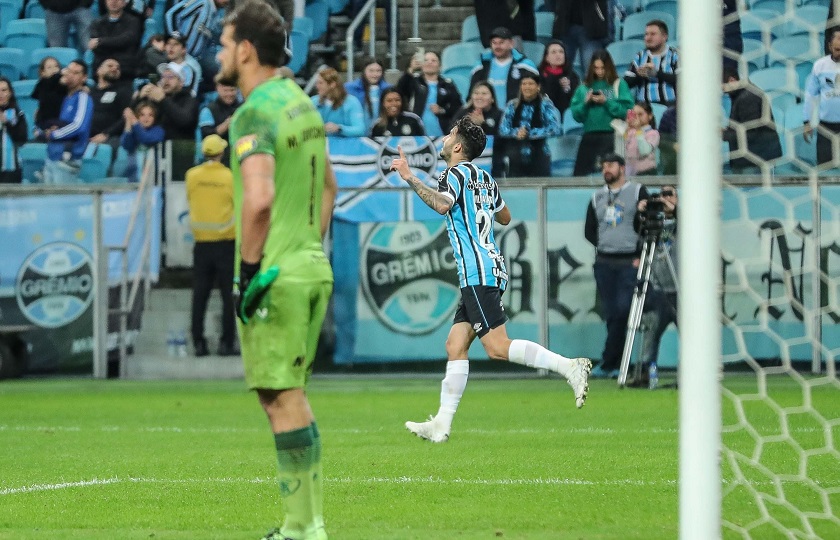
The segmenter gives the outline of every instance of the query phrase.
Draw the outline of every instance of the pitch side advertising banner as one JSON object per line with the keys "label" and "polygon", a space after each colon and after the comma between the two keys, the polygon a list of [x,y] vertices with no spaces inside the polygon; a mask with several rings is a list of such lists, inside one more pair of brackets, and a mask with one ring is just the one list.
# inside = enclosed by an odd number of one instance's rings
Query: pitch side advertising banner
{"label": "pitch side advertising banner", "polygon": [[[22,336],[30,347],[30,368],[35,370],[83,368],[90,365],[92,360],[92,302],[95,289],[93,281],[93,199],[89,196],[62,195],[50,196],[0,198],[0,235],[3,255],[0,259],[0,325],[25,325],[35,327]],[[118,245],[123,243],[136,197],[135,193],[116,193],[103,196],[102,208],[105,245]],[[151,255],[151,279],[158,280],[160,255],[160,189],[154,191]],[[141,213],[137,220],[128,248],[129,271],[132,276],[140,270],[142,248],[145,237],[145,218]],[[117,306],[121,261],[117,252],[109,257],[109,301],[112,308]],[[137,305],[132,306],[130,341],[135,337],[139,327],[142,297],[140,293]],[[118,317],[109,317],[109,348],[117,349]]]}
{"label": "pitch side advertising banner", "polygon": [[[455,266],[442,217],[427,208],[413,192],[402,193],[340,191],[332,252],[335,280],[336,364],[445,359],[444,344],[459,296]],[[813,273],[814,219],[806,187],[766,189],[724,189],[722,234],[723,308],[726,318],[723,349],[725,361],[742,361],[747,358],[776,358],[789,353],[793,360],[810,361],[811,346],[795,338],[803,336],[807,315],[799,306],[814,308],[810,277]],[[548,309],[548,347],[568,355],[600,357],[606,330],[600,317],[592,267],[595,250],[583,237],[585,214],[593,189],[550,189],[547,194],[547,236],[543,244],[537,224],[537,191],[507,187],[502,191],[514,217],[507,227],[496,226],[495,234],[511,278],[504,298],[510,336],[539,340],[539,308],[544,302]],[[432,152],[427,139],[395,138],[381,144],[369,139],[330,140],[340,188],[404,186],[403,182],[388,170],[397,145],[424,153]],[[821,270],[832,279],[840,277],[840,251],[838,222],[829,211],[822,212]],[[840,308],[835,289],[824,283],[819,295],[823,314],[823,342],[830,350],[840,346]],[[661,365],[675,366],[678,358],[678,335],[673,327],[664,335],[659,358]],[[431,183],[444,165],[425,156],[413,159],[414,172]],[[826,187],[821,194],[831,209],[840,206],[840,188]],[[487,358],[477,342],[469,352],[472,359]],[[545,249],[548,269],[541,269],[539,253]],[[489,158],[485,155],[478,163],[489,168]]]}

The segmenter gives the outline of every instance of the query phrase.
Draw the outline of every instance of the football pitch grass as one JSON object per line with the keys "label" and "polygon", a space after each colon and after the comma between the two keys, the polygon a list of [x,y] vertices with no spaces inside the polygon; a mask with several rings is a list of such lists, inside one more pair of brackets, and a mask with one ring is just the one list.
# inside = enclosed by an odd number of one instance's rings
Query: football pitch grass
{"label": "football pitch grass", "polygon": [[[560,379],[471,379],[447,444],[433,444],[414,437],[402,427],[406,420],[421,420],[438,409],[439,380],[432,378],[363,378],[355,377],[313,378],[309,393],[322,435],[325,479],[325,516],[330,539],[647,539],[678,537],[678,391],[617,390],[613,381],[592,381],[589,400],[582,410],[575,409],[571,389]],[[279,523],[282,512],[276,481],[276,463],[272,437],[255,398],[240,381],[182,382],[100,381],[64,378],[1,382],[0,392],[0,538],[125,539],[256,539]],[[840,471],[813,471],[837,485]],[[787,383],[784,395],[802,393],[797,385]],[[835,387],[832,418],[840,416]]]}

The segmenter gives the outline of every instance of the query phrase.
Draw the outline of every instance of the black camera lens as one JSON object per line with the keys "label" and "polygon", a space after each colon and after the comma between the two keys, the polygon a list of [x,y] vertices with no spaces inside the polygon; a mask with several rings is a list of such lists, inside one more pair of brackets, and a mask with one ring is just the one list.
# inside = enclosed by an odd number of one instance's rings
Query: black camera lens
{"label": "black camera lens", "polygon": [[664,190],[662,191],[661,192],[661,196],[668,196],[666,197],[674,196],[675,194],[675,192],[671,190]]}

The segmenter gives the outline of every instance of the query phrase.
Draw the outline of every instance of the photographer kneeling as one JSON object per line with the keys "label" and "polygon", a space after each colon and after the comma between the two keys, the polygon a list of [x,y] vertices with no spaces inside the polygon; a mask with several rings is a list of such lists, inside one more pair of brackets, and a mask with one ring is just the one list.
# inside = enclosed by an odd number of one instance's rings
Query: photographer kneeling
{"label": "photographer kneeling", "polygon": [[[644,311],[651,314],[653,320],[644,341],[642,353],[644,379],[648,378],[648,367],[657,363],[660,343],[663,334],[671,322],[678,326],[677,313],[677,252],[676,248],[677,232],[677,194],[675,186],[662,186],[660,193],[651,195],[650,200],[640,200],[637,206],[637,211],[634,221],[634,228],[642,237],[643,241],[656,240],[656,250],[652,264],[650,285],[646,299]],[[638,381],[646,385],[647,381]]]}

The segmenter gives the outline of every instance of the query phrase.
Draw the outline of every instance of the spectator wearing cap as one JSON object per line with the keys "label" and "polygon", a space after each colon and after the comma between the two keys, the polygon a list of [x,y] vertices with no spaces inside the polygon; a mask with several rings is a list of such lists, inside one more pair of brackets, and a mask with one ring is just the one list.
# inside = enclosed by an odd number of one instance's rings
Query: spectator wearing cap
{"label": "spectator wearing cap", "polygon": [[602,361],[592,372],[592,376],[617,378],[624,346],[628,319],[640,256],[638,233],[634,229],[634,220],[640,200],[647,200],[649,196],[646,187],[626,179],[624,159],[616,154],[609,153],[601,157],[602,174],[605,185],[595,192],[587,208],[585,223],[585,237],[597,250],[593,269],[600,301],[601,315],[607,326],[607,335],[602,355]]}
{"label": "spectator wearing cap", "polygon": [[148,101],[140,101],[133,110],[127,107],[123,112],[123,131],[120,141],[121,146],[125,149],[128,155],[128,163],[126,174],[130,182],[136,182],[138,178],[139,163],[143,163],[146,151],[157,144],[163,142],[165,134],[163,128],[157,124],[158,114],[157,106]]}
{"label": "spectator wearing cap", "polygon": [[186,40],[187,53],[196,59],[201,65],[201,71],[207,80],[212,80],[218,70],[218,64],[215,58],[221,32],[224,9],[228,4],[230,0],[181,0],[170,8],[165,14],[165,27],[168,34],[179,32]]}
{"label": "spectator wearing cap", "polygon": [[610,2],[606,0],[555,0],[555,17],[552,32],[552,37],[565,43],[569,66],[573,66],[577,55],[582,73],[587,69],[595,52],[603,48],[612,41],[610,34]]}
{"label": "spectator wearing cap", "polygon": [[234,355],[236,338],[232,289],[231,285],[234,279],[235,227],[232,172],[220,162],[228,146],[227,142],[216,134],[204,138],[201,147],[205,162],[186,171],[185,180],[191,228],[195,240],[193,270],[192,320],[191,331],[195,357],[209,355],[204,323],[209,295],[214,287],[218,287],[222,298],[222,334],[219,345],[219,355]]}
{"label": "spectator wearing cap", "polygon": [[539,75],[530,71],[523,71],[520,86],[520,97],[508,102],[499,130],[499,138],[505,138],[505,150],[508,161],[508,177],[551,177],[551,156],[547,141],[549,137],[559,136],[562,132],[560,114],[549,98],[541,94],[541,81]]}
{"label": "spectator wearing cap", "polygon": [[77,48],[80,57],[84,55],[90,39],[89,29],[92,21],[91,6],[91,0],[38,0],[44,9],[47,35],[47,42],[49,47],[68,47],[71,27],[75,28]]}
{"label": "spectator wearing cap", "polygon": [[62,70],[60,82],[66,89],[67,93],[63,101],[57,122],[43,131],[43,137],[47,142],[47,157],[43,172],[44,183],[57,184],[77,183],[83,155],[88,143],[93,110],[93,103],[88,93],[83,91],[87,78],[87,65],[81,60],[73,60]]}
{"label": "spectator wearing cap", "polygon": [[168,35],[165,40],[165,46],[164,51],[166,56],[167,62],[173,62],[188,68],[185,87],[189,88],[193,96],[197,96],[199,85],[202,80],[202,69],[198,61],[192,56],[187,53],[186,44],[186,38],[177,31]]}
{"label": "spectator wearing cap", "polygon": [[86,47],[93,52],[94,57],[92,68],[96,72],[101,63],[110,58],[117,60],[121,69],[121,77],[126,80],[131,80],[136,76],[137,58],[143,31],[143,21],[137,14],[126,9],[127,0],[106,0],[107,14],[95,20],[90,26],[90,38]]}
{"label": "spectator wearing cap", "polygon": [[434,52],[429,51],[421,58],[413,56],[408,69],[398,81],[397,86],[409,110],[420,116],[426,129],[426,134],[431,137],[438,137],[448,133],[454,113],[462,106],[462,99],[454,83],[448,78],[440,76],[441,64],[439,56]]}
{"label": "spectator wearing cap", "polygon": [[163,128],[167,140],[194,140],[198,119],[198,103],[189,90],[184,87],[187,77],[186,72],[188,68],[173,62],[157,66],[160,77],[158,85],[147,84],[141,88],[137,95],[137,99],[146,99],[155,103],[160,112],[160,124]]}
{"label": "spectator wearing cap", "polygon": [[480,80],[487,80],[494,88],[495,94],[500,101],[506,103],[518,96],[520,88],[520,81],[524,71],[538,72],[535,64],[521,53],[514,49],[513,36],[509,29],[504,27],[497,27],[490,34],[491,51],[482,53],[479,64],[473,69],[471,76],[471,87]]}
{"label": "spectator wearing cap", "polygon": [[679,56],[676,49],[669,46],[667,42],[669,34],[667,25],[663,20],[655,19],[647,23],[644,37],[645,49],[636,54],[624,77],[630,88],[635,91],[635,101],[645,101],[649,103],[660,103],[667,106],[672,104],[676,101],[677,81],[677,74],[679,70]]}
{"label": "spectator wearing cap", "polygon": [[[217,98],[200,110],[198,123],[202,138],[204,139],[214,134],[229,142],[229,129],[232,116],[241,104],[237,87],[216,83]],[[229,167],[229,148],[226,146],[222,159],[222,163]]]}
{"label": "spectator wearing cap", "polygon": [[123,128],[123,111],[129,106],[132,96],[132,90],[130,84],[120,81],[121,66],[116,59],[110,58],[101,62],[96,71],[97,83],[90,91],[90,96],[93,102],[93,113],[90,142],[99,144],[108,143],[116,150]]}

